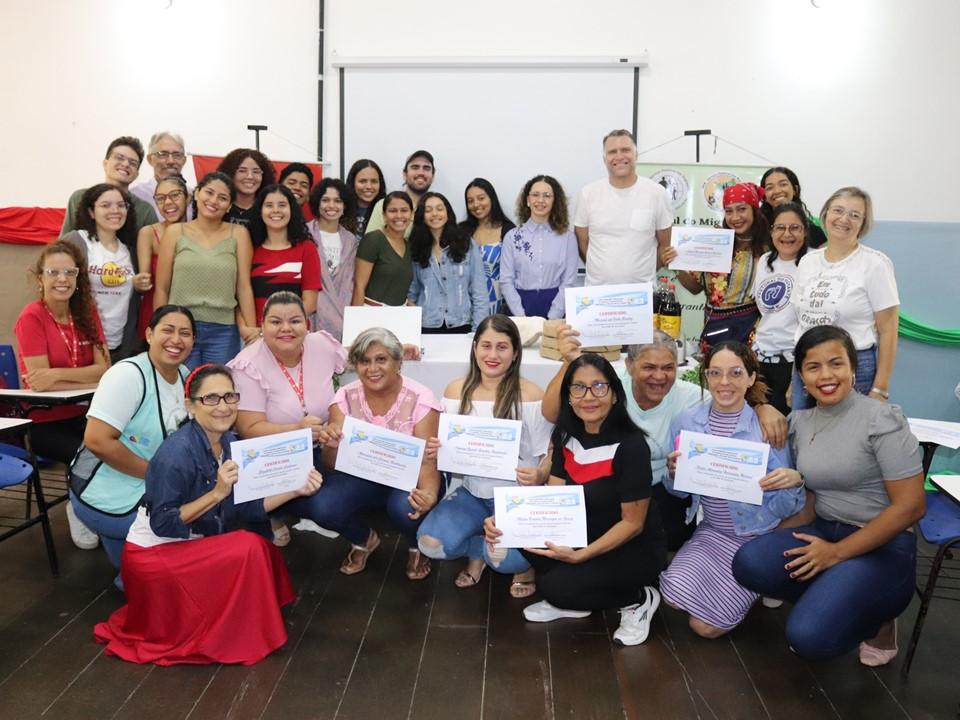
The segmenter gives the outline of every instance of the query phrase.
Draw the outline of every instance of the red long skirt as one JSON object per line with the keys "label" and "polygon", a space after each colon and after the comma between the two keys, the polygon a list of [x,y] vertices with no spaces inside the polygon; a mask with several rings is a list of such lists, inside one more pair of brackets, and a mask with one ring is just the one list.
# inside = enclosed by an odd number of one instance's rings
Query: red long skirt
{"label": "red long skirt", "polygon": [[124,548],[121,573],[129,603],[113,613],[107,622],[97,624],[94,629],[95,640],[107,646],[105,652],[131,662],[163,665],[221,663],[254,664],[286,642],[287,636],[280,608],[294,600],[294,592],[283,560],[278,550],[261,536],[247,531],[234,531],[222,535],[146,548],[127,543]]}

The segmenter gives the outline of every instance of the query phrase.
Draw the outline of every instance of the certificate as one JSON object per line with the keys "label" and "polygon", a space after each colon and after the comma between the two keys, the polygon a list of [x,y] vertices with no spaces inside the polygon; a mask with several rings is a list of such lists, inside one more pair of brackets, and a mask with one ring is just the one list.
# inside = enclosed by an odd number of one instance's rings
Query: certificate
{"label": "certificate", "polygon": [[439,420],[439,437],[441,444],[437,455],[438,469],[454,473],[515,481],[520,451],[522,421],[442,413]]}
{"label": "certificate", "polygon": [[306,484],[309,471],[314,467],[312,438],[310,429],[300,429],[230,443],[231,457],[239,467],[239,478],[233,489],[235,503],[240,503],[280,493],[298,490]]}
{"label": "certificate", "polygon": [[347,416],[342,427],[343,436],[340,440],[334,469],[387,486],[409,491],[416,487],[425,446],[425,440],[384,428]]}
{"label": "certificate", "polygon": [[345,347],[349,347],[360,333],[370,328],[377,327],[387,328],[397,337],[401,344],[410,344],[420,348],[422,328],[421,324],[422,308],[414,306],[346,306],[344,312],[342,343]]}
{"label": "certificate", "polygon": [[575,485],[547,485],[539,486],[494,487],[494,508],[497,528],[503,532],[498,545],[508,548],[544,548],[546,541],[559,545],[575,548],[585,547],[587,543],[586,514],[583,487]]}
{"label": "certificate", "polygon": [[910,429],[919,442],[931,442],[955,450],[960,449],[960,423],[925,419],[908,418]]}
{"label": "certificate", "polygon": [[758,481],[767,474],[769,448],[767,444],[692,432],[683,430],[680,434],[679,449],[674,485],[675,490],[757,505],[762,505],[763,492]]}
{"label": "certificate", "polygon": [[698,271],[729,274],[731,270],[734,241],[734,233],[732,229],[686,226],[673,226],[671,233],[671,246],[677,250],[678,256],[667,266],[672,270]]}
{"label": "certificate", "polygon": [[579,339],[583,347],[613,346],[651,342],[653,337],[652,288],[650,282],[637,284],[608,285],[565,288],[566,322],[581,333]]}

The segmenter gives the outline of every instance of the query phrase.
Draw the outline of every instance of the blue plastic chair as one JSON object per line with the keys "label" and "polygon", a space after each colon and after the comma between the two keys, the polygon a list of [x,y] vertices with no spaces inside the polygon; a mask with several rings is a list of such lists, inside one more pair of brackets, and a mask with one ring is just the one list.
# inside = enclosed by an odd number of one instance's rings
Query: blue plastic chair
{"label": "blue plastic chair", "polygon": [[[51,571],[54,576],[58,576],[58,563],[47,509],[39,479],[39,475],[34,465],[23,460],[6,454],[0,454],[0,490],[9,491],[22,490],[16,486],[23,485],[22,491],[27,501],[27,511],[24,518],[0,518],[0,528],[6,528],[0,535],[0,541],[7,539],[38,523],[42,524],[42,529]],[[38,513],[34,516],[30,511],[29,497],[32,489],[38,508]]]}
{"label": "blue plastic chair", "polygon": [[5,387],[9,389],[19,389],[20,386],[18,370],[15,352],[13,346],[9,345],[0,345],[0,371]]}
{"label": "blue plastic chair", "polygon": [[929,543],[938,546],[924,589],[917,588],[921,602],[901,672],[904,679],[908,675],[919,640],[924,622],[931,603],[944,560],[952,557],[953,548],[960,546],[960,505],[943,493],[927,493],[927,508],[925,516],[918,523],[921,535]]}

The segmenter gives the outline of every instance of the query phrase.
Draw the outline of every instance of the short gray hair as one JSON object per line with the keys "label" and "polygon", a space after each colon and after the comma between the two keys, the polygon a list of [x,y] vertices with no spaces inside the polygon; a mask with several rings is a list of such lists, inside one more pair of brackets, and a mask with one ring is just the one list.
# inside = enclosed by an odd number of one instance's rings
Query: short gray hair
{"label": "short gray hair", "polygon": [[644,344],[635,344],[627,346],[627,357],[630,361],[634,361],[642,354],[651,350],[661,349],[669,351],[676,362],[678,355],[676,340],[666,333],[660,330],[654,330],[652,342]]}
{"label": "short gray hair", "polygon": [[622,129],[615,129],[606,134],[603,138],[602,147],[605,148],[606,141],[612,137],[628,137],[635,148],[636,148],[636,141],[633,133],[628,130],[620,128]]}
{"label": "short gray hair", "polygon": [[403,347],[394,333],[384,327],[373,327],[359,333],[349,348],[348,360],[355,367],[374,344],[381,344],[395,361],[402,362],[403,356]]}
{"label": "short gray hair", "polygon": [[156,151],[157,144],[163,139],[168,138],[172,140],[178,144],[183,152],[186,152],[184,141],[181,135],[168,130],[164,130],[156,133],[151,136],[148,147],[148,154],[151,154]]}

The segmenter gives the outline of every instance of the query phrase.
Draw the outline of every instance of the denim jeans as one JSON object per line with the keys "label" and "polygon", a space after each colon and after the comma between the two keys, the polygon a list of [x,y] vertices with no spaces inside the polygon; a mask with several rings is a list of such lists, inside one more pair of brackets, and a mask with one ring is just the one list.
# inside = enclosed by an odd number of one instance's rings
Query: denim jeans
{"label": "denim jeans", "polygon": [[324,473],[324,481],[319,491],[310,497],[298,498],[284,505],[282,510],[312,520],[322,527],[337,531],[355,545],[363,545],[367,542],[371,528],[361,514],[366,511],[381,508],[385,510],[393,526],[403,534],[412,549],[417,549],[417,531],[424,517],[413,520],[407,516],[414,511],[408,500],[409,492],[397,489],[334,470],[329,470]]}
{"label": "denim jeans", "polygon": [[242,346],[236,325],[196,321],[196,338],[193,349],[185,363],[192,370],[200,365],[209,363],[224,364],[235,357],[241,350]]}
{"label": "denim jeans", "polygon": [[420,543],[420,551],[433,559],[452,559],[464,557],[480,560],[483,556],[484,539],[483,524],[485,518],[494,514],[494,502],[492,498],[488,499],[478,498],[461,486],[430,511],[417,532],[418,539],[426,535],[439,541],[439,547]]}
{"label": "denim jeans", "polygon": [[843,561],[805,582],[792,579],[784,566],[789,559],[784,557],[784,551],[806,544],[792,535],[796,532],[810,534],[832,542],[837,542],[857,531],[859,527],[818,519],[812,525],[775,531],[746,543],[735,555],[732,565],[735,579],[748,589],[766,596],[786,600],[794,604],[787,621],[786,636],[789,645],[798,655],[813,659],[825,659],[839,656],[856,648],[860,642],[874,637],[882,625],[900,615],[911,602],[915,589],[916,565],[916,539],[913,532],[903,531],[885,544],[865,554]]}
{"label": "denim jeans", "polygon": [[76,515],[84,524],[99,535],[103,547],[111,563],[116,569],[120,570],[122,551],[128,531],[137,515],[136,509],[126,515],[120,516],[112,515],[100,512],[79,500],[72,490],[69,490],[69,499]]}
{"label": "denim jeans", "polygon": [[[855,383],[854,388],[863,395],[868,395],[874,384],[876,373],[876,346],[871,347],[857,352],[857,368],[855,374]],[[793,409],[805,409],[810,407],[810,397],[805,388],[798,369],[795,364],[793,372],[791,401]]]}

